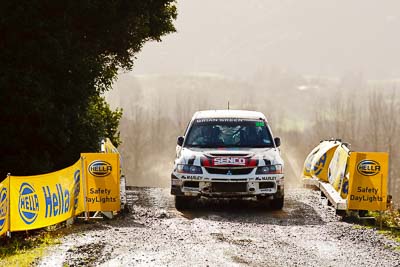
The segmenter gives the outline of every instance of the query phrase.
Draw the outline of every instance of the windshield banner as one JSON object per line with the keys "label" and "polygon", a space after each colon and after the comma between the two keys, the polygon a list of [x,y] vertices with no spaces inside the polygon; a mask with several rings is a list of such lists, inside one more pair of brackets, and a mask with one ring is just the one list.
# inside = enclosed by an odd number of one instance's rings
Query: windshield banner
{"label": "windshield banner", "polygon": [[84,211],[83,200],[83,192],[81,182],[81,162],[80,160],[72,166],[59,171],[41,175],[31,176],[10,176],[10,204],[11,217],[10,230],[15,231],[30,230],[49,226],[66,220]]}
{"label": "windshield banner", "polygon": [[386,210],[387,206],[387,188],[388,166],[388,160],[389,158],[388,153],[372,152],[352,152],[350,156],[349,168],[350,172],[349,185],[349,192],[347,197],[348,203],[348,209],[357,210],[367,210],[371,211]]}

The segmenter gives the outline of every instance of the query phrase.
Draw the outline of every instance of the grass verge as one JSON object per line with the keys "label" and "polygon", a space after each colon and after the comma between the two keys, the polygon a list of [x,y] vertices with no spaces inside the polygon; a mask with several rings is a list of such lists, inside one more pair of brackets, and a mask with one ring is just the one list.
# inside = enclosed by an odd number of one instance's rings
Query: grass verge
{"label": "grass verge", "polygon": [[31,266],[41,258],[44,254],[48,246],[60,243],[59,238],[60,234],[56,232],[48,232],[44,230],[38,230],[36,231],[18,232],[12,233],[12,238],[4,237],[0,238],[0,266]]}
{"label": "grass verge", "polygon": [[75,233],[81,233],[89,230],[98,229],[103,229],[107,224],[114,223],[118,223],[118,219],[123,217],[116,217],[117,220],[109,221],[76,221],[73,227],[68,227],[63,223],[55,225],[42,229],[20,232],[13,232],[11,238],[5,237],[6,236],[0,238],[0,266],[16,266],[20,267],[27,266],[35,266],[43,256],[45,256],[49,246],[60,244],[60,240],[63,236]]}
{"label": "grass verge", "polygon": [[[376,224],[378,225],[382,225],[383,229],[379,231],[380,233],[385,235],[391,238],[400,243],[400,210],[390,210],[386,211],[381,214],[378,212],[369,212],[369,215],[375,217],[376,219]],[[400,250],[400,246],[399,245],[396,249],[396,250]]]}

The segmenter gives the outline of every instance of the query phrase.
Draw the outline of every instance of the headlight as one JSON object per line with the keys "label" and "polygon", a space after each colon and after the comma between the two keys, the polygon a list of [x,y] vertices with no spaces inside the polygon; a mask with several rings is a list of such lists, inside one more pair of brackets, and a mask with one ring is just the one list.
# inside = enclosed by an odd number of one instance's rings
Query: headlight
{"label": "headlight", "polygon": [[282,165],[268,165],[266,166],[258,167],[256,171],[256,174],[282,174],[283,172],[283,170]]}
{"label": "headlight", "polygon": [[202,168],[199,166],[194,165],[178,164],[176,170],[179,173],[199,174],[202,174]]}

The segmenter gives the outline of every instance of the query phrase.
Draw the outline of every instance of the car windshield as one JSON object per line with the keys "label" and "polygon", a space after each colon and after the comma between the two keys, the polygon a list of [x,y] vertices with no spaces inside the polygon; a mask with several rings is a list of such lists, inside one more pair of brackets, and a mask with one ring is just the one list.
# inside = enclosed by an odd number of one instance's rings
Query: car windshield
{"label": "car windshield", "polygon": [[186,137],[185,147],[199,147],[203,148],[224,147],[246,147],[255,148],[274,147],[271,135],[269,129],[266,125],[265,121],[261,120],[233,119],[196,119],[193,123]]}

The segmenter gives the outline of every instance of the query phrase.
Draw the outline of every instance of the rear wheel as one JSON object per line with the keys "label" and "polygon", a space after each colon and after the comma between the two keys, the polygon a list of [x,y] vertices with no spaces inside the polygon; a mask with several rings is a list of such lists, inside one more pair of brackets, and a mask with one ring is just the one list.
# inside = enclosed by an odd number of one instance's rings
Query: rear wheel
{"label": "rear wheel", "polygon": [[196,199],[195,197],[177,196],[175,196],[175,208],[178,210],[186,210],[190,209],[194,207],[194,203],[195,203]]}
{"label": "rear wheel", "polygon": [[284,204],[284,198],[283,196],[279,198],[273,198],[275,199],[271,200],[271,203],[270,204],[272,209],[281,210],[283,208]]}

